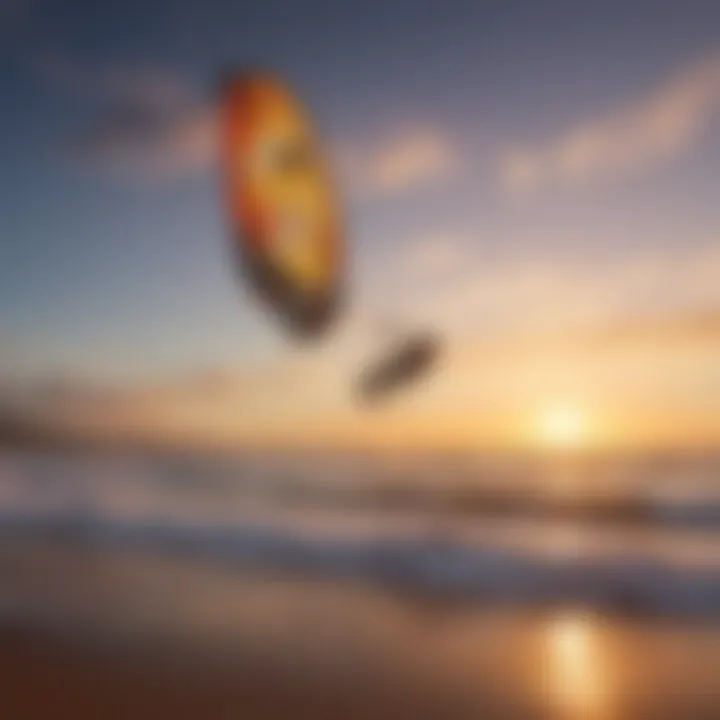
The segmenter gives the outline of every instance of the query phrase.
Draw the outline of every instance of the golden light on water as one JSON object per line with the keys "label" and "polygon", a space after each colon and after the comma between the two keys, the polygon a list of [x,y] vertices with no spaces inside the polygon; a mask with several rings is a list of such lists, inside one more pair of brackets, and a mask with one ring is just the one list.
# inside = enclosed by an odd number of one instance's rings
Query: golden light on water
{"label": "golden light on water", "polygon": [[547,689],[551,701],[563,716],[577,718],[598,719],[610,717],[610,707],[611,689],[609,685],[607,662],[602,646],[602,634],[591,616],[580,613],[567,613],[554,618],[548,626],[547,643],[548,652],[547,665]]}

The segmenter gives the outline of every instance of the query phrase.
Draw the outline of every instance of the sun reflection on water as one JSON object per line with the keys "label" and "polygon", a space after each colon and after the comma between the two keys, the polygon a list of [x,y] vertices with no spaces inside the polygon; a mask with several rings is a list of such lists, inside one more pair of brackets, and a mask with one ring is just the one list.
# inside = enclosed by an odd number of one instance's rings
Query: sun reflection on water
{"label": "sun reflection on water", "polygon": [[563,717],[602,720],[612,717],[611,706],[611,692],[608,662],[603,646],[601,629],[593,616],[574,611],[555,617],[547,627],[547,689],[550,701]]}

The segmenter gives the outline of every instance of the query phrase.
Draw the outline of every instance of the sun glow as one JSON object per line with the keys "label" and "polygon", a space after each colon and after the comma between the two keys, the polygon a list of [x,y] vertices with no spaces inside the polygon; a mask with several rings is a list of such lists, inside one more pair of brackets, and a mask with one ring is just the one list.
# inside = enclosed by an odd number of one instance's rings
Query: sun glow
{"label": "sun glow", "polygon": [[568,405],[554,405],[543,410],[539,415],[536,422],[536,436],[543,445],[555,448],[569,448],[578,447],[586,444],[588,440],[588,426],[587,419],[579,408]]}

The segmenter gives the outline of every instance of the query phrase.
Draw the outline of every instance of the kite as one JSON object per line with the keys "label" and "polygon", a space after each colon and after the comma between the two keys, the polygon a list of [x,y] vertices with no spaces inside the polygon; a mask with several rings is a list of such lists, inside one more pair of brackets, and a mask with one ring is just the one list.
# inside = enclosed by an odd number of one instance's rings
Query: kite
{"label": "kite", "polygon": [[299,101],[285,84],[265,72],[232,73],[223,85],[221,107],[222,136],[221,149],[233,245],[242,273],[255,293],[274,313],[294,338],[316,339],[324,335],[338,314],[343,278],[343,225],[332,184],[311,119]]}
{"label": "kite", "polygon": [[441,344],[438,338],[428,333],[420,333],[412,336],[401,343],[394,351],[383,357],[381,361],[368,367],[360,376],[357,387],[358,398],[365,404],[373,404],[405,386],[414,382],[427,373],[435,364],[440,354]]}
{"label": "kite", "polygon": [[[221,108],[221,157],[224,174],[224,188],[234,254],[241,276],[256,297],[271,311],[293,338],[305,340],[324,338],[340,314],[345,272],[345,229],[329,171],[311,118],[299,100],[280,79],[266,72],[231,72],[222,87]],[[429,334],[421,334],[404,341],[380,362],[364,370],[358,382],[358,394],[364,402],[373,403],[427,373],[441,351],[439,339]]]}

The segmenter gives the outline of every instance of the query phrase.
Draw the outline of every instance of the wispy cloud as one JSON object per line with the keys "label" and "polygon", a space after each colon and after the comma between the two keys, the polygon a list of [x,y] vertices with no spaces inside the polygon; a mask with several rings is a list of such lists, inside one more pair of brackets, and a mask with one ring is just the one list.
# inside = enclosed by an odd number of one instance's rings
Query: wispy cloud
{"label": "wispy cloud", "polygon": [[290,354],[273,361],[169,378],[112,385],[78,379],[57,379],[26,386],[12,397],[2,396],[0,401],[12,399],[12,406],[25,415],[42,421],[44,427],[71,433],[80,438],[183,442],[210,444],[279,439],[289,427],[297,428],[322,418],[330,411],[337,411],[347,399],[339,386],[347,383],[346,368],[329,359]]}
{"label": "wispy cloud", "polygon": [[455,270],[445,275],[437,272],[427,283],[407,289],[405,303],[413,307],[415,313],[459,336],[470,334],[493,337],[601,326],[633,318],[692,313],[702,309],[720,309],[720,287],[717,282],[717,268],[720,263],[720,245],[709,240],[665,249],[650,248],[573,260],[556,256],[537,256],[501,258],[479,263],[469,255],[471,244],[455,245]]}
{"label": "wispy cloud", "polygon": [[[528,420],[528,414],[548,400],[572,396],[583,408],[599,408],[600,420],[637,418],[634,434],[653,443],[654,423],[666,424],[668,434],[692,442],[712,436],[717,441],[720,399],[716,358],[720,343],[720,312],[710,312],[616,323],[579,331],[447,344],[442,368],[426,383],[403,395],[395,406],[369,415],[355,411],[350,401],[355,373],[328,373],[328,365],[315,361],[281,363],[264,369],[240,368],[207,376],[180,378],[160,385],[97,390],[77,384],[37,395],[31,417],[42,421],[42,426],[84,438],[234,447],[245,442],[331,445],[334,441],[384,443],[421,437],[428,443],[505,441]],[[702,429],[687,433],[686,423],[703,421]]]}
{"label": "wispy cloud", "polygon": [[[217,157],[217,119],[215,106],[185,79],[163,68],[140,64],[92,68],[76,62],[61,54],[46,54],[34,59],[41,76],[55,87],[92,107],[91,119],[75,138],[72,147],[73,156],[84,163],[116,173],[136,178],[154,180],[190,173],[210,167]],[[459,156],[451,139],[438,129],[414,124],[389,133],[381,139],[365,143],[338,143],[332,158],[338,165],[337,172],[353,187],[371,196],[388,196],[441,181],[454,173],[459,166]]]}
{"label": "wispy cloud", "polygon": [[161,68],[140,64],[93,68],[88,68],[61,55],[51,54],[36,59],[36,66],[44,79],[59,91],[74,96],[77,102],[91,106],[91,118],[71,142],[72,157],[77,161],[116,174],[138,180],[156,180],[190,173],[207,168],[214,161],[216,150],[216,118],[214,110],[190,83],[175,74]]}
{"label": "wispy cloud", "polygon": [[74,144],[75,155],[78,159],[117,174],[150,181],[183,175],[208,168],[215,156],[215,116],[212,110],[200,106],[180,108],[171,111],[152,105],[128,105],[124,107],[115,107],[102,114],[91,127],[78,138]]}
{"label": "wispy cloud", "polygon": [[[82,436],[233,446],[242,442],[389,442],[394,438],[415,436],[442,443],[465,437],[473,443],[502,436],[504,416],[515,427],[548,398],[571,396],[584,407],[597,407],[616,425],[626,421],[628,430],[651,439],[661,420],[669,437],[720,439],[720,371],[716,360],[720,346],[720,287],[717,282],[720,246],[711,241],[662,250],[655,248],[581,264],[551,258],[498,261],[484,268],[467,262],[470,243],[460,235],[429,235],[407,246],[406,271],[429,280],[414,284],[414,306],[408,316],[437,331],[445,338],[443,365],[430,381],[407,393],[387,412],[369,415],[357,412],[352,403],[353,382],[366,362],[375,361],[389,347],[379,341],[375,318],[346,317],[332,343],[311,353],[289,351],[270,362],[125,387],[95,387],[64,381],[44,385],[32,397],[35,416]],[[434,272],[446,265],[448,273]]]}
{"label": "wispy cloud", "polygon": [[349,144],[340,148],[337,154],[342,169],[349,182],[370,195],[381,196],[393,195],[445,180],[456,172],[459,166],[459,157],[453,142],[441,131],[429,128],[411,127],[390,134],[383,140],[364,147]]}
{"label": "wispy cloud", "polygon": [[499,179],[504,188],[511,193],[522,193],[550,184],[572,184],[647,168],[672,159],[691,149],[699,140],[716,112],[720,103],[720,55],[714,55],[700,61],[671,78],[659,89],[601,118],[588,121],[539,146],[518,145],[500,158]]}
{"label": "wispy cloud", "polygon": [[420,236],[409,244],[406,252],[401,253],[397,263],[399,272],[407,278],[423,280],[431,280],[445,277],[460,270],[468,259],[466,246],[468,239],[464,234],[449,232],[434,232]]}

